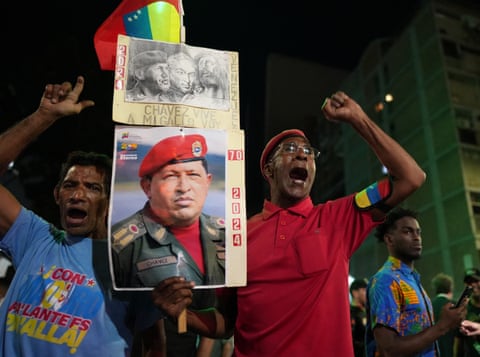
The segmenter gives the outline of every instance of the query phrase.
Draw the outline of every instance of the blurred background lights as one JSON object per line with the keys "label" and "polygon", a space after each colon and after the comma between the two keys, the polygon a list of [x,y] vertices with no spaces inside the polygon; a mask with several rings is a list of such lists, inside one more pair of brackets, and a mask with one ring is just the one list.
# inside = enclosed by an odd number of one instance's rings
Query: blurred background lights
{"label": "blurred background lights", "polygon": [[386,95],[385,93],[384,101],[377,102],[374,107],[375,112],[379,113],[385,109],[385,104],[393,102],[394,98],[392,94],[388,93]]}
{"label": "blurred background lights", "polygon": [[380,102],[376,103],[374,109],[376,113],[377,111],[377,113],[382,111],[384,108],[384,104],[383,102]]}

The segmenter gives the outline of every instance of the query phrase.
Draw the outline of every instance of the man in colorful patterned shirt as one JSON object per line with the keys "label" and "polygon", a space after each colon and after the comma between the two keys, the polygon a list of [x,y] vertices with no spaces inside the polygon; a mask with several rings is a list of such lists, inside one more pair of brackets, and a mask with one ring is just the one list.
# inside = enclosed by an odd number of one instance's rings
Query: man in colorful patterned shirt
{"label": "man in colorful patterned shirt", "polygon": [[420,258],[422,251],[421,231],[416,212],[402,208],[398,208],[389,214],[384,223],[378,226],[375,234],[379,241],[386,244],[389,256],[386,262],[370,280],[367,287],[367,319],[366,348],[368,357],[393,356],[439,356],[436,340],[449,331],[459,327],[461,322],[465,317],[466,310],[465,303],[458,308],[452,308],[453,304],[445,304],[442,310],[439,321],[435,324],[431,301],[421,283],[419,274],[414,268],[414,261]]}

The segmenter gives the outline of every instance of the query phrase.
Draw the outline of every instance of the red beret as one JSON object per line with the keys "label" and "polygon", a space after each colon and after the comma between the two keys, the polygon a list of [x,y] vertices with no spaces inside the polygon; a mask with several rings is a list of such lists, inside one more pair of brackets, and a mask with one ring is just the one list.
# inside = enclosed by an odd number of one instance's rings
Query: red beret
{"label": "red beret", "polygon": [[153,173],[165,165],[170,164],[204,159],[207,152],[207,146],[205,138],[201,135],[195,134],[189,135],[181,135],[169,137],[162,140],[155,144],[145,156],[139,168],[139,177],[143,177]]}
{"label": "red beret", "polygon": [[263,169],[271,153],[280,143],[282,141],[286,138],[291,137],[302,137],[308,140],[302,130],[296,129],[288,129],[290,130],[285,130],[281,132],[269,140],[264,149],[261,155],[260,162],[260,169],[264,177],[263,173]]}

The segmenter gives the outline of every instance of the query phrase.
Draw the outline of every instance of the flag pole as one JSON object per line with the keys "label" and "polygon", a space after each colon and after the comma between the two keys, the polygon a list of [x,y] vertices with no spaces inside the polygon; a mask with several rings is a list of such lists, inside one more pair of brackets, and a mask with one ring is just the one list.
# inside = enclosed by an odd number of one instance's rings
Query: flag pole
{"label": "flag pole", "polygon": [[185,307],[181,312],[178,318],[177,323],[177,327],[178,333],[186,333],[187,331],[187,310]]}

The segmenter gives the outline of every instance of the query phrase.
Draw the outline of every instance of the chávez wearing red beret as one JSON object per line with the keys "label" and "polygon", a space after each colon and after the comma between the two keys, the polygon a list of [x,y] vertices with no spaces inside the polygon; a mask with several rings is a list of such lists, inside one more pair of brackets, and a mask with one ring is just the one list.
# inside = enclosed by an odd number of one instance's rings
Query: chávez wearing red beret
{"label": "ch\u00e1vez wearing red beret", "polygon": [[139,168],[139,177],[143,177],[151,174],[158,170],[165,165],[170,164],[193,161],[204,159],[207,152],[207,146],[205,138],[201,135],[197,134],[191,134],[189,135],[179,135],[166,138],[155,144],[145,156]]}

